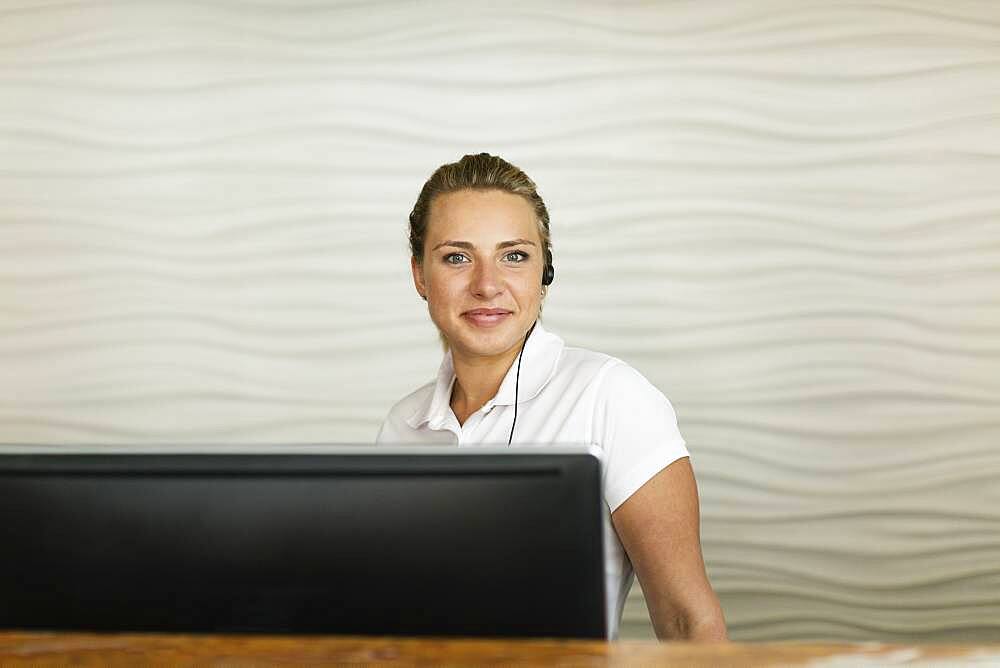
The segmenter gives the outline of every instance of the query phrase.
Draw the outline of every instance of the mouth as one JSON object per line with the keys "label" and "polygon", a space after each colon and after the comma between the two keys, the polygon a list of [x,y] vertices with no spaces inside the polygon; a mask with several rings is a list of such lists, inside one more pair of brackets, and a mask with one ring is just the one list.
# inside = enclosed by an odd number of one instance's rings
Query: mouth
{"label": "mouth", "polygon": [[508,317],[512,316],[512,312],[504,309],[475,309],[463,313],[462,317],[476,326],[481,327],[493,327],[505,321]]}

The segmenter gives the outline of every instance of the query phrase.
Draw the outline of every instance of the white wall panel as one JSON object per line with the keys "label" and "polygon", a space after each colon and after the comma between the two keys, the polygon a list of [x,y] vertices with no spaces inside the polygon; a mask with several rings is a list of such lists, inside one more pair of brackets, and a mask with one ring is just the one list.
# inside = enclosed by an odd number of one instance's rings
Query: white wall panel
{"label": "white wall panel", "polygon": [[[552,213],[557,278],[545,308],[547,326],[572,343],[617,355],[638,367],[673,400],[700,480],[705,554],[735,639],[991,640],[1000,637],[1000,50],[1000,5],[990,2],[891,2],[565,3],[25,2],[6,0],[0,11],[0,442],[64,444],[370,442],[390,403],[433,375],[439,355],[436,336],[409,282],[404,222],[420,186],[436,165],[482,149],[502,154],[536,179]],[[638,587],[626,612],[623,636],[650,634]]]}

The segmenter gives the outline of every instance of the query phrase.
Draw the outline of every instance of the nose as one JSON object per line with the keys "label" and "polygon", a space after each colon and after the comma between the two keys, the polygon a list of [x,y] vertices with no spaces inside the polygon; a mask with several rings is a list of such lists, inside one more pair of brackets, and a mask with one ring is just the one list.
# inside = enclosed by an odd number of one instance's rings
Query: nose
{"label": "nose", "polygon": [[473,294],[479,299],[490,300],[503,291],[503,285],[500,270],[490,262],[479,262],[474,270],[470,287]]}

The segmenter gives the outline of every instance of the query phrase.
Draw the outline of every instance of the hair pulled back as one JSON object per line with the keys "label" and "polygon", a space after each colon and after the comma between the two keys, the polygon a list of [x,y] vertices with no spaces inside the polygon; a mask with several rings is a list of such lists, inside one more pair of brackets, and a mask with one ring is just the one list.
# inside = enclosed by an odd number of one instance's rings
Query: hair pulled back
{"label": "hair pulled back", "polygon": [[520,169],[500,157],[483,152],[478,154],[467,154],[457,162],[445,164],[436,169],[423,186],[409,217],[409,243],[412,256],[418,264],[422,264],[429,212],[435,196],[466,189],[481,190],[498,190],[521,196],[530,204],[535,212],[540,236],[547,259],[551,257],[551,241],[549,227],[549,215],[545,204],[538,192],[535,183]]}

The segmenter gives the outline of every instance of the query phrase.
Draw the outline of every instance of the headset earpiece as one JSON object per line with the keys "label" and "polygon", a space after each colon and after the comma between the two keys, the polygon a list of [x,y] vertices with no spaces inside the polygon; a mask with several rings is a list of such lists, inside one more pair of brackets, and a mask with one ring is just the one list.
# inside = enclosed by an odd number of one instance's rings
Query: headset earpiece
{"label": "headset earpiece", "polygon": [[550,249],[545,249],[545,266],[543,270],[542,283],[543,286],[551,285],[554,279],[554,267],[552,263],[552,255]]}

